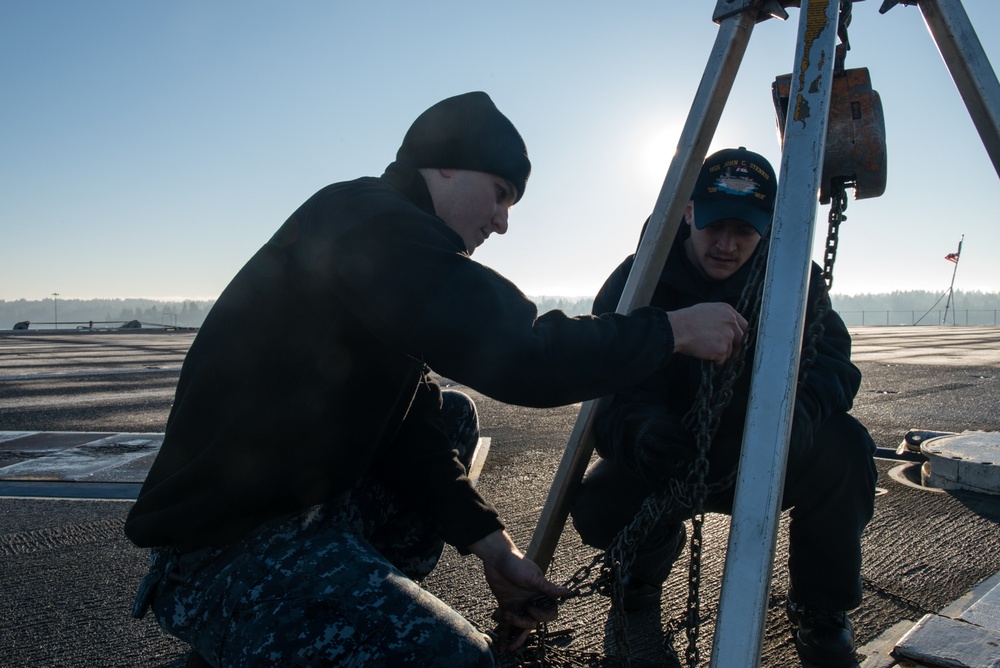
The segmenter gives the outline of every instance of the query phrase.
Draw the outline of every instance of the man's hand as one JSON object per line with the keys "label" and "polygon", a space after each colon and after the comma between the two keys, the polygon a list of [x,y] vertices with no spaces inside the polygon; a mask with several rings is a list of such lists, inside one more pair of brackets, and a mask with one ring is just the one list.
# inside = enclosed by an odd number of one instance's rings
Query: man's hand
{"label": "man's hand", "polygon": [[723,302],[697,304],[691,307],[669,312],[668,317],[674,334],[674,352],[709,361],[719,365],[738,354],[743,336],[748,324],[735,308]]}
{"label": "man's hand", "polygon": [[530,632],[540,623],[554,619],[557,613],[557,606],[540,606],[529,604],[540,595],[553,599],[558,599],[568,594],[569,590],[547,581],[539,567],[523,556],[505,531],[499,530],[469,546],[470,550],[482,559],[486,579],[498,603],[499,608],[493,618],[499,625],[497,631],[498,638],[497,649],[501,652],[513,651],[522,645]]}

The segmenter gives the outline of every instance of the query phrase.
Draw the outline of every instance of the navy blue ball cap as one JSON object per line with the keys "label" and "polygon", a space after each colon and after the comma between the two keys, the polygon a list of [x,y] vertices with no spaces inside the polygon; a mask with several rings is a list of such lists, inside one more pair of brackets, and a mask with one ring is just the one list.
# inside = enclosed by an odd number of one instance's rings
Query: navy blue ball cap
{"label": "navy blue ball cap", "polygon": [[502,114],[485,92],[477,91],[448,98],[437,103],[418,116],[407,132],[397,153],[396,160],[418,168],[464,169],[484,172],[504,177],[516,187],[518,201],[523,195],[531,168],[524,141],[510,120]]}
{"label": "navy blue ball cap", "polygon": [[704,162],[691,197],[694,207],[695,226],[701,230],[719,220],[730,219],[744,220],[763,235],[771,222],[777,188],[777,178],[771,165],[764,157],[743,147],[724,149],[710,155]]}

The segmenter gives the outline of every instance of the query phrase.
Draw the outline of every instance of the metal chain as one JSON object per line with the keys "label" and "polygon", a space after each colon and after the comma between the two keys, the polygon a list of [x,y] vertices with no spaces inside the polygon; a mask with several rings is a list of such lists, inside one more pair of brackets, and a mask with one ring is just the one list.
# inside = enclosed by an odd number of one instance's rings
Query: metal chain
{"label": "metal chain", "polygon": [[[702,380],[691,408],[682,422],[689,429],[697,427],[697,455],[684,481],[670,480],[665,488],[656,492],[646,499],[631,523],[622,530],[608,549],[574,574],[565,584],[572,592],[557,603],[598,592],[608,594],[613,602],[610,619],[615,645],[624,664],[629,665],[630,654],[623,610],[622,574],[626,572],[634,559],[639,545],[650,535],[664,513],[683,508],[690,509],[693,528],[690,542],[691,550],[688,579],[688,595],[684,617],[668,629],[668,640],[672,640],[675,633],[682,626],[685,630],[688,642],[685,654],[689,666],[696,667],[700,658],[697,643],[700,626],[700,597],[702,534],[705,500],[709,494],[722,492],[733,484],[736,471],[731,472],[710,486],[705,482],[709,469],[707,453],[724,411],[732,397],[732,387],[744,368],[747,351],[752,348],[763,290],[763,280],[770,230],[768,229],[758,246],[737,309],[749,321],[738,355],[718,369],[712,363],[702,362]],[[602,563],[599,576],[587,589],[581,587],[598,563]],[[716,375],[721,382],[715,390]]]}
{"label": "metal chain", "polygon": [[844,214],[848,204],[846,188],[855,184],[845,179],[836,179],[831,192],[831,208],[828,218],[828,235],[824,255],[823,276],[827,291],[832,290],[833,280],[833,272],[839,241],[839,228],[841,223],[848,218]]}
{"label": "metal chain", "polygon": [[[752,347],[763,284],[762,278],[766,262],[769,234],[769,228],[758,245],[737,309],[749,322],[737,357],[723,365],[718,373],[722,381],[717,392],[713,391],[716,369],[712,363],[702,363],[702,383],[692,405],[683,422],[686,427],[698,426],[698,454],[684,482],[672,478],[664,488],[648,497],[630,524],[623,528],[610,547],[574,573],[564,585],[571,593],[557,602],[539,597],[532,603],[541,606],[560,604],[568,600],[597,593],[609,595],[612,601],[610,620],[616,648],[625,665],[629,665],[628,639],[623,616],[623,591],[621,578],[631,565],[639,545],[650,535],[663,514],[683,508],[690,509],[693,527],[688,581],[689,589],[686,612],[682,621],[667,631],[671,640],[678,626],[685,627],[688,639],[687,660],[692,667],[698,664],[697,636],[700,625],[700,573],[704,503],[708,494],[719,493],[730,487],[735,479],[735,471],[710,486],[705,483],[709,467],[707,453],[724,411],[732,396],[732,386],[744,369],[746,352]],[[587,587],[582,586],[599,563],[601,567],[598,577]],[[544,645],[544,635],[547,631],[544,625],[540,629],[540,644]]]}
{"label": "metal chain", "polygon": [[[756,334],[770,234],[770,226],[758,245],[747,280],[736,308],[748,322],[738,355],[718,370],[711,362],[701,362],[701,383],[691,408],[682,422],[690,429],[697,425],[697,443],[698,455],[688,477],[693,498],[692,509],[692,531],[688,577],[688,594],[683,621],[677,625],[684,628],[687,640],[685,658],[689,667],[693,668],[699,664],[700,654],[697,644],[701,622],[700,599],[701,568],[703,540],[704,503],[710,489],[704,484],[709,469],[708,452],[723,415],[732,398],[732,387],[745,368],[747,352],[753,347]],[[736,471],[730,471],[719,483],[724,490],[733,484]],[[677,629],[675,625],[670,631],[671,639]],[[716,390],[716,374],[720,382]]]}
{"label": "metal chain", "polygon": [[804,336],[805,344],[802,349],[798,385],[802,388],[808,375],[808,370],[815,361],[817,354],[817,346],[825,331],[824,321],[832,306],[829,295],[833,282],[833,273],[839,241],[839,225],[848,218],[843,213],[847,207],[846,188],[853,184],[846,179],[835,179],[831,189],[831,206],[828,218],[828,230],[824,253],[824,262],[822,271],[823,281],[820,292],[815,301],[813,316],[807,325]]}
{"label": "metal chain", "polygon": [[[748,322],[739,353],[720,367],[702,361],[700,386],[690,409],[681,423],[696,434],[697,454],[683,482],[672,478],[664,488],[648,497],[630,524],[625,527],[606,551],[595,556],[590,563],[578,569],[563,585],[571,592],[557,601],[540,596],[531,603],[541,607],[558,605],[574,598],[586,597],[598,593],[609,595],[612,601],[610,619],[616,648],[623,665],[631,665],[623,609],[622,574],[628,571],[638,548],[652,532],[663,515],[683,508],[691,510],[692,530],[688,579],[688,595],[684,614],[668,626],[666,639],[671,645],[675,633],[684,627],[687,640],[685,659],[689,668],[696,668],[701,658],[697,645],[701,621],[700,587],[703,538],[704,504],[707,496],[725,491],[734,483],[737,471],[732,471],[712,484],[706,483],[709,470],[708,452],[724,412],[732,398],[732,387],[744,371],[747,353],[754,346],[762,300],[770,231],[769,226],[758,245],[747,280],[736,307]],[[818,344],[824,333],[823,321],[831,308],[829,292],[832,285],[840,225],[847,218],[843,213],[847,207],[846,186],[851,185],[845,178],[833,183],[823,270],[823,282],[813,306],[813,316],[807,324],[799,371],[799,386],[803,384],[809,368],[815,361]],[[536,644],[542,655],[538,666],[555,665],[545,662],[547,625],[541,624]],[[873,588],[914,608],[919,607],[872,583]],[[595,568],[599,574],[591,581]]]}

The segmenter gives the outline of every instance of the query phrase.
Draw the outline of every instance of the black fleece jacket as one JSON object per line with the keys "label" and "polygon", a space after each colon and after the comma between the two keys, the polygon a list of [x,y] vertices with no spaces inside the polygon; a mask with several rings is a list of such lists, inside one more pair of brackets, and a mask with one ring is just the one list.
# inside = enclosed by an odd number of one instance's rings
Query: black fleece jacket
{"label": "black fleece jacket", "polygon": [[[646,434],[673,429],[681,431],[681,421],[690,409],[701,382],[701,360],[676,353],[665,368],[631,388],[621,391],[603,405],[601,414],[595,420],[595,447],[602,456],[634,469],[637,454],[634,450]],[[831,414],[850,411],[861,381],[861,373],[850,360],[851,338],[839,314],[830,309],[823,320],[824,332],[817,346],[816,357],[796,395],[791,450],[800,452],[811,445],[812,437]],[[715,281],[703,277],[685,255],[684,246],[689,228],[682,224],[651,299],[651,305],[671,311],[706,302],[725,302],[736,307],[750,272],[752,259],[727,280]],[[733,386],[733,396],[722,417],[713,447],[726,468],[738,460],[748,402],[753,355],[752,349],[747,354],[743,373]],[[607,280],[595,300],[593,313],[602,313],[616,308],[635,257],[630,255]],[[814,319],[823,279],[821,269],[813,262],[811,273],[806,313],[806,325]],[[676,433],[677,441],[694,443],[691,433]]]}
{"label": "black fleece jacket", "polygon": [[347,490],[364,474],[377,475],[412,505],[435,519],[442,539],[462,548],[502,527],[494,509],[476,493],[450,449],[440,416],[440,389],[427,375],[430,369],[501,401],[536,407],[562,405],[597,397],[634,384],[665,364],[673,351],[672,332],[664,310],[646,307],[629,316],[571,317],[556,311],[539,316],[535,307],[512,283],[470,258],[460,237],[435,215],[431,198],[419,171],[394,162],[382,176],[329,185],[307,200],[236,275],[205,320],[184,362],[162,446],[125,525],[126,535],[139,546],[173,546],[183,551],[232,543],[271,520],[319,503]]}

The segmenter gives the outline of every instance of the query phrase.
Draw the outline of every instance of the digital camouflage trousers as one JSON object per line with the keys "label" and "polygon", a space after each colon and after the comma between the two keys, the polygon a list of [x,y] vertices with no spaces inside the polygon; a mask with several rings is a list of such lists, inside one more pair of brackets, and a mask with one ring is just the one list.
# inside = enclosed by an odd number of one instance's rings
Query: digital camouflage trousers
{"label": "digital camouflage trousers", "polygon": [[[403,511],[391,493],[375,481],[363,479],[351,492],[294,516],[266,526],[252,536],[227,547],[180,554],[169,547],[151,550],[150,571],[141,584],[133,614],[139,617],[150,608],[162,629],[188,643],[208,664],[226,666],[493,666],[490,639],[451,608],[416,584],[436,566],[444,545],[416,513]],[[453,426],[452,442],[461,455],[470,456],[479,435],[474,403],[463,393],[444,391],[446,415]]]}

